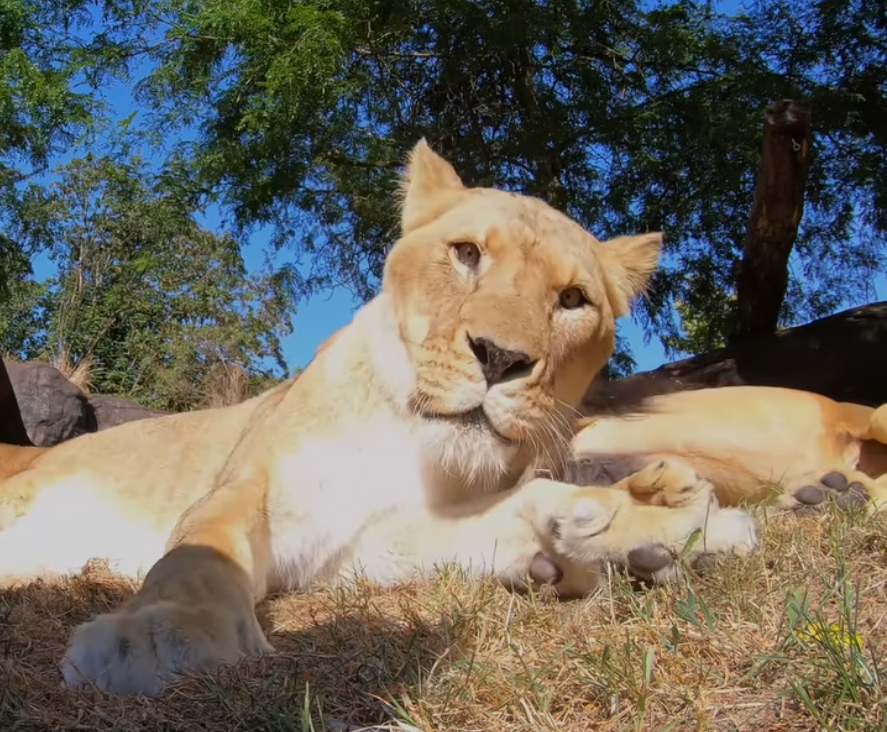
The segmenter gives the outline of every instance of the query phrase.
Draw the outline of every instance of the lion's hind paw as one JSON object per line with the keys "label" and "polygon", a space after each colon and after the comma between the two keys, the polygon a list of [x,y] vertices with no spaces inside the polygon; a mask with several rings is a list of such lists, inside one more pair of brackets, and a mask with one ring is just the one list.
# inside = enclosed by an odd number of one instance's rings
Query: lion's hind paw
{"label": "lion's hind paw", "polygon": [[806,480],[797,481],[801,486],[787,489],[780,497],[776,505],[776,511],[789,511],[800,516],[821,515],[830,505],[844,511],[864,510],[869,511],[877,511],[887,509],[887,488],[863,474],[854,471],[832,470]]}

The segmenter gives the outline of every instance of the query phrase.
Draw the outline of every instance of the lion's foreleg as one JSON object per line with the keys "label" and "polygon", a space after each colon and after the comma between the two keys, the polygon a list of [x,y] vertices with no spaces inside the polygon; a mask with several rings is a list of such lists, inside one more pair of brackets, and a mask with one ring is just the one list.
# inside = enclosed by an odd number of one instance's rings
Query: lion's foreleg
{"label": "lion's foreleg", "polygon": [[454,564],[474,575],[488,574],[519,588],[526,580],[553,584],[560,595],[567,596],[583,595],[596,587],[606,564],[618,564],[638,576],[656,579],[669,577],[674,555],[698,530],[702,535],[693,550],[694,554],[750,550],[758,544],[756,526],[749,515],[737,509],[721,509],[713,498],[712,487],[684,465],[658,464],[632,477],[632,485],[608,487],[579,486],[537,478],[513,491],[465,504],[447,514],[413,511],[398,511],[366,529],[352,549],[351,560],[342,575],[356,572],[382,583],[391,584],[444,564]]}
{"label": "lion's foreleg", "polygon": [[150,569],[140,590],[118,609],[79,626],[74,632],[62,664],[63,677],[73,687],[93,685],[118,694],[156,694],[183,672],[203,671],[237,661],[240,657],[272,651],[254,613],[254,603],[265,593],[268,570],[267,532],[261,521],[264,485],[260,480],[248,479],[224,484],[195,506],[186,515],[171,539],[169,551]]}

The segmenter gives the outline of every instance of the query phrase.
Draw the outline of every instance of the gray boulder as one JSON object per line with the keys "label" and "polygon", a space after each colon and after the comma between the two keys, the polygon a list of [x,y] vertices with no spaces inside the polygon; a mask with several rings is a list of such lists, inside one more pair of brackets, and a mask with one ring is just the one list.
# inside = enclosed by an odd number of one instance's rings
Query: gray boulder
{"label": "gray boulder", "polygon": [[67,380],[63,374],[50,364],[38,361],[23,362],[7,362],[6,366],[23,422],[32,443],[37,446],[51,446],[85,433],[90,432],[93,422],[86,395]]}
{"label": "gray boulder", "polygon": [[160,416],[168,413],[163,411],[144,407],[134,402],[110,395],[91,395],[88,399],[88,404],[93,414],[95,425],[95,431],[111,428],[127,422]]}
{"label": "gray boulder", "polygon": [[21,422],[31,443],[36,446],[49,447],[82,434],[104,430],[130,421],[161,416],[167,412],[148,408],[118,397],[106,395],[87,395],[74,385],[53,365],[39,361],[5,363],[14,399],[4,398],[0,379],[0,394],[4,415],[2,422],[6,425],[6,433],[0,431],[0,442],[11,444],[27,444],[15,427]]}

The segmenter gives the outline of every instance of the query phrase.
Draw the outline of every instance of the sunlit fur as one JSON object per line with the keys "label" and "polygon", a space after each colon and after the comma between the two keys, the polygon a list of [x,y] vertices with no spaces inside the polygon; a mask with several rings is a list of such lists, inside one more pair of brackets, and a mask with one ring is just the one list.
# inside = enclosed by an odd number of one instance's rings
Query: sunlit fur
{"label": "sunlit fur", "polygon": [[579,421],[572,447],[576,457],[592,461],[597,454],[610,458],[614,453],[637,462],[671,459],[686,462],[713,484],[721,506],[735,506],[769,502],[775,511],[803,508],[795,493],[806,486],[819,486],[820,478],[836,471],[844,475],[847,483],[858,482],[870,497],[866,504],[869,511],[887,510],[887,404],[877,409],[863,405],[838,402],[821,395],[800,390],[765,386],[732,386],[657,395],[619,415],[597,416]]}
{"label": "sunlit fur", "polygon": [[[613,349],[616,317],[625,314],[656,266],[662,238],[653,233],[601,242],[539,200],[494,190],[465,188],[450,165],[421,141],[413,151],[401,190],[403,230],[387,259],[381,292],[323,347],[302,375],[240,405],[134,422],[41,450],[0,446],[0,582],[12,583],[76,572],[91,558],[106,559],[115,572],[145,576],[139,592],[121,606],[76,628],[60,667],[66,684],[126,694],[158,694],[183,671],[203,671],[271,650],[253,608],[268,592],[305,588],[316,580],[343,581],[359,572],[380,583],[395,583],[448,562],[518,587],[541,565],[561,596],[581,595],[598,585],[604,560],[626,565],[635,549],[679,550],[696,530],[704,530],[696,551],[748,551],[758,543],[752,520],[741,511],[719,509],[708,484],[682,465],[658,464],[615,489],[575,486],[531,476],[540,463],[556,472],[575,406]],[[468,346],[468,335],[523,354],[536,365],[488,388],[478,356]],[[481,255],[473,268],[455,254],[454,245],[473,242]],[[587,300],[570,297],[561,303],[563,289],[579,287]]]}
{"label": "sunlit fur", "polygon": [[[659,234],[621,238],[602,246],[581,227],[541,201],[492,189],[464,187],[449,166],[424,160],[420,146],[405,193],[403,235],[386,262],[382,294],[390,296],[400,336],[375,350],[382,372],[391,374],[390,389],[398,408],[421,418],[424,413],[456,416],[480,407],[493,427],[454,419],[422,419],[422,436],[446,470],[490,487],[537,457],[554,463],[561,457],[561,442],[570,432],[575,405],[614,348],[615,318],[626,313],[629,299],[641,291],[658,260]],[[480,364],[469,346],[468,338],[491,337],[499,346],[527,354],[537,364],[529,376],[487,389]],[[452,247],[469,241],[479,248],[482,256],[474,272],[459,262]],[[591,303],[574,311],[559,307],[559,293],[570,287],[580,287]],[[424,186],[433,186],[439,194],[429,199],[421,198]]]}

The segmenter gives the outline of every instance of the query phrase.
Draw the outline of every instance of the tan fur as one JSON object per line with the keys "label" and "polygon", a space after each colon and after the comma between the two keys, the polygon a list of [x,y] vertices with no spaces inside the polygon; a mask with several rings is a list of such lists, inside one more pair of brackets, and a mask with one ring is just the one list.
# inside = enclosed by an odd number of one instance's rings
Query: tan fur
{"label": "tan fur", "polygon": [[[0,532],[0,578],[8,583],[77,571],[88,559],[105,558],[120,573],[148,572],[138,593],[124,605],[77,628],[61,665],[64,680],[75,688],[92,684],[115,693],[158,693],[181,672],[205,670],[270,650],[252,606],[269,592],[305,587],[315,580],[347,579],[357,573],[390,584],[450,561],[520,587],[541,552],[564,572],[556,589],[568,597],[595,588],[604,559],[628,564],[631,551],[657,545],[678,550],[698,528],[707,532],[697,551],[751,550],[758,542],[753,520],[743,511],[718,508],[710,485],[680,463],[654,465],[624,483],[625,490],[573,486],[537,477],[515,488],[519,479],[568,449],[574,408],[614,348],[615,320],[644,286],[657,261],[661,238],[655,233],[600,243],[572,221],[535,198],[463,186],[454,170],[422,141],[413,150],[403,189],[403,233],[387,257],[381,293],[324,345],[302,375],[240,405],[140,421],[72,440],[46,451],[10,453],[16,462],[0,485],[0,507],[14,518]],[[489,338],[501,348],[524,352],[535,364],[502,383],[488,384],[469,339]],[[574,309],[560,307],[560,293],[570,287],[582,287],[592,304]],[[457,244],[474,242],[483,255],[474,269],[459,260]]]}
{"label": "tan fur", "polygon": [[788,509],[800,506],[793,493],[806,485],[817,485],[821,477],[835,471],[843,473],[850,482],[859,480],[872,500],[868,504],[871,511],[887,508],[887,406],[876,409],[856,404],[840,403],[814,393],[777,387],[735,386],[680,392],[652,397],[640,410],[620,416],[592,417],[579,421],[573,443],[573,455],[587,460],[597,455],[641,456],[645,460],[676,459],[690,463],[700,475],[714,484],[720,504],[732,506],[760,503],[774,497],[777,508]]}

